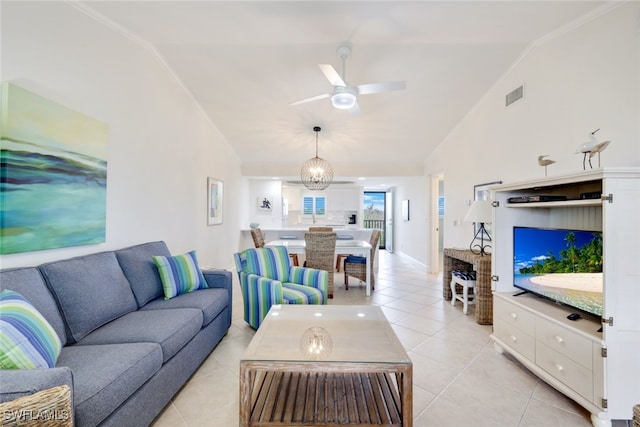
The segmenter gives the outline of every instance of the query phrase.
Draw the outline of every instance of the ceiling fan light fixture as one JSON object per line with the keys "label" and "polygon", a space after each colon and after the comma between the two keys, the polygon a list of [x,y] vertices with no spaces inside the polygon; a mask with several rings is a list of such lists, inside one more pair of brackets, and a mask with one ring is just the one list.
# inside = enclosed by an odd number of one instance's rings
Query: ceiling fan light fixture
{"label": "ceiling fan light fixture", "polygon": [[353,93],[349,92],[342,92],[332,95],[331,100],[333,107],[340,109],[350,109],[354,107],[356,103],[356,97]]}

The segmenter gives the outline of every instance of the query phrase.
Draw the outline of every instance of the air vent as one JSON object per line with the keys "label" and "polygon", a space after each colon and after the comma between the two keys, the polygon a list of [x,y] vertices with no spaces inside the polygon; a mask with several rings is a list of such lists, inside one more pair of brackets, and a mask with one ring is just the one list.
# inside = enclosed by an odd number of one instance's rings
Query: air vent
{"label": "air vent", "polygon": [[506,106],[508,106],[519,100],[523,98],[524,94],[524,88],[523,84],[506,95]]}

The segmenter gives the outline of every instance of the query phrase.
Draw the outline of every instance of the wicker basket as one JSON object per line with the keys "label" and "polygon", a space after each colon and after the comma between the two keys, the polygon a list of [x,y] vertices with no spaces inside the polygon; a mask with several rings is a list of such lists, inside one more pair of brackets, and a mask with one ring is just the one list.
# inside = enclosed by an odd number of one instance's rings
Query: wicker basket
{"label": "wicker basket", "polygon": [[68,386],[64,385],[42,391],[7,402],[0,403],[0,426],[13,427],[73,427],[73,422],[72,418],[73,413],[71,405],[71,393]]}

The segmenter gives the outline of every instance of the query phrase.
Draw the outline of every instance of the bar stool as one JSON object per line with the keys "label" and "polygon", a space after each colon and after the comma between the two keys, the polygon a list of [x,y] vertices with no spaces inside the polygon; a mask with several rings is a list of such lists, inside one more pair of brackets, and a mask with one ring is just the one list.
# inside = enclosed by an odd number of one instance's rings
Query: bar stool
{"label": "bar stool", "polygon": [[[452,294],[451,305],[455,307],[456,300],[463,302],[463,313],[466,315],[468,311],[468,306],[475,304],[476,271],[465,271],[456,270],[452,271],[450,287]],[[462,288],[462,293],[456,293],[456,284]],[[473,294],[469,294],[470,288],[473,292]]]}

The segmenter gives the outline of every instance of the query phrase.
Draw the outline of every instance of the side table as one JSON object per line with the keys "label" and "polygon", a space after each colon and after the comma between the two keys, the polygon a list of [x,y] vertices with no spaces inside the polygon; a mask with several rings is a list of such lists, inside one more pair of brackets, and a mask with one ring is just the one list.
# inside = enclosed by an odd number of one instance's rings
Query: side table
{"label": "side table", "polygon": [[475,311],[476,323],[484,325],[491,325],[493,321],[493,306],[491,283],[491,255],[477,255],[468,250],[444,248],[443,294],[443,297],[447,300],[451,300],[452,294],[450,287],[451,273],[454,270],[476,270],[476,287],[475,291],[476,307]]}

